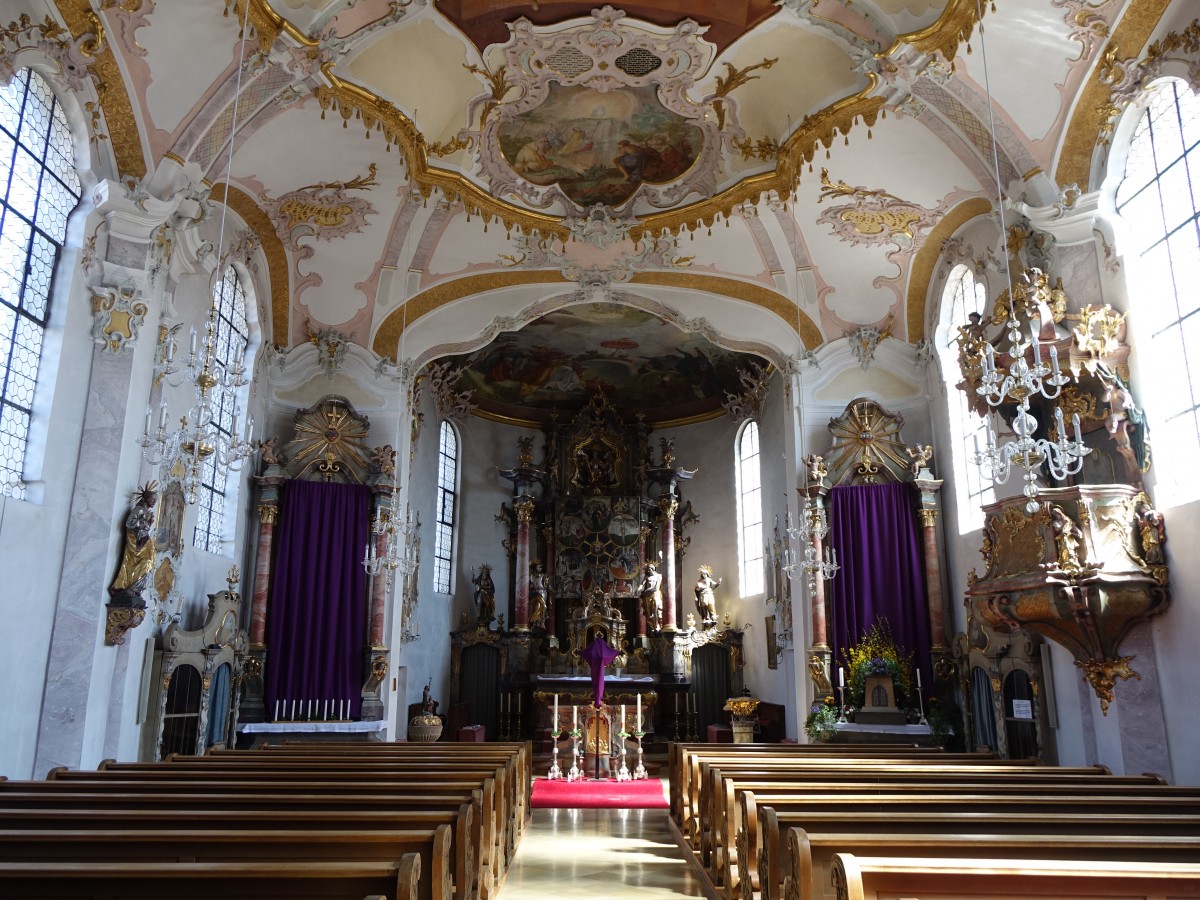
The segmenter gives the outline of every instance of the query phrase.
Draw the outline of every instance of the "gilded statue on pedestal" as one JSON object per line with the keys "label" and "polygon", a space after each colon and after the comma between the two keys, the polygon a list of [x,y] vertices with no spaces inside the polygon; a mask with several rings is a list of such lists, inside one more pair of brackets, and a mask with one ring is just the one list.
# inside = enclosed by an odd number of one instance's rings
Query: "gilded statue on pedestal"
{"label": "gilded statue on pedestal", "polygon": [[640,591],[642,607],[648,629],[657,630],[661,629],[662,606],[662,596],[661,589],[662,575],[658,572],[654,563],[646,563],[644,571],[644,579]]}
{"label": "gilded statue on pedestal", "polygon": [[491,566],[485,563],[481,565],[478,575],[472,570],[472,583],[475,587],[474,596],[474,602],[477,612],[477,623],[485,627],[489,626],[495,617],[495,587],[491,575]]}
{"label": "gilded statue on pedestal", "polygon": [[699,577],[695,586],[695,594],[697,607],[700,618],[704,626],[716,625],[717,617],[713,590],[721,584],[722,579],[714,579],[711,568],[707,565],[702,565],[699,569]]}
{"label": "gilded statue on pedestal", "polygon": [[155,563],[156,546],[151,534],[153,527],[157,494],[155,482],[149,482],[138,489],[134,496],[135,502],[125,521],[125,540],[123,554],[118,571],[109,589],[111,605],[129,607],[145,607],[143,595]]}
{"label": "gilded statue on pedestal", "polygon": [[540,563],[534,562],[531,566],[529,589],[529,625],[534,626],[543,626],[546,618],[548,609],[547,602],[547,595],[546,576]]}

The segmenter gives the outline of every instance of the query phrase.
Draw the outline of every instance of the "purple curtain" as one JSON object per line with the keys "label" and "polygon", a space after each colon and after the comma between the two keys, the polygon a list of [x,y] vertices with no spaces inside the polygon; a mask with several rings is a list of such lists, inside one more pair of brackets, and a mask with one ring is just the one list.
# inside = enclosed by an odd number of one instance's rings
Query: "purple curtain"
{"label": "purple curtain", "polygon": [[[886,618],[898,647],[914,653],[914,662],[922,671],[922,684],[932,685],[930,655],[931,640],[925,588],[923,542],[918,523],[915,489],[908,483],[836,487],[829,492],[829,532],[826,543],[836,550],[841,569],[827,585],[829,641],[833,652],[833,667],[842,665],[842,650],[857,643],[878,617]],[[832,683],[837,686],[836,671]]]}
{"label": "purple curtain", "polygon": [[332,711],[347,701],[351,719],[360,716],[367,613],[367,576],[360,562],[368,542],[370,493],[366,486],[290,480],[285,487],[277,537],[267,622],[266,702],[268,718],[273,717],[279,700],[281,719],[290,717],[292,700],[307,713],[307,704],[311,699],[315,715],[323,712],[326,699]]}
{"label": "purple curtain", "polygon": [[605,687],[605,667],[611,663],[619,655],[618,651],[609,646],[602,637],[595,637],[580,654],[580,658],[589,665],[591,676],[591,680],[594,692],[594,704],[597,709],[602,706]]}

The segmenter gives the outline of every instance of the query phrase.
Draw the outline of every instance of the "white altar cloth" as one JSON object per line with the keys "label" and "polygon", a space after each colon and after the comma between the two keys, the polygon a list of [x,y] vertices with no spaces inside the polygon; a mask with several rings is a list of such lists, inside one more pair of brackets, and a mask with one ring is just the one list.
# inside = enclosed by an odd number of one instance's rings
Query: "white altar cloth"
{"label": "white altar cloth", "polygon": [[239,724],[237,731],[245,734],[265,733],[370,733],[384,731],[389,723],[383,720],[375,721],[320,721],[268,722]]}

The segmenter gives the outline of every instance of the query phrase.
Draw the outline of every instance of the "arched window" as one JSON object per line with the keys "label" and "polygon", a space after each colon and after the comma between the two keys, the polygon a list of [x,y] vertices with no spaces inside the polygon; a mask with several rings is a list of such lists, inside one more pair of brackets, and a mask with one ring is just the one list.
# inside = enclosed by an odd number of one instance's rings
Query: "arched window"
{"label": "arched window", "polygon": [[760,594],[764,591],[764,548],[762,518],[761,468],[758,425],[751,419],[743,427],[737,441],[736,466],[737,507],[739,538],[738,545],[741,597],[747,597]]}
{"label": "arched window", "polygon": [[67,120],[50,86],[38,75],[27,68],[17,73],[7,86],[0,86],[0,317],[0,493],[15,498],[25,497],[25,457],[32,422],[34,398],[56,263],[64,241],[68,216],[82,197]]}
{"label": "arched window", "polygon": [[[233,363],[244,359],[249,343],[249,329],[247,321],[247,296],[241,279],[234,266],[228,266],[214,289],[215,324],[214,359],[220,369],[228,370]],[[196,548],[216,553],[220,552],[224,534],[228,471],[225,466],[219,465],[215,453],[205,459],[201,467],[201,482],[198,492],[198,514],[192,543]],[[213,425],[229,439],[237,438],[238,396],[234,391],[217,391],[213,401]]]}
{"label": "arched window", "polygon": [[956,491],[960,532],[974,531],[983,525],[982,506],[995,500],[994,484],[989,474],[974,462],[974,454],[987,443],[986,420],[974,411],[967,394],[956,386],[963,377],[959,363],[960,344],[964,335],[973,327],[972,314],[982,317],[987,303],[987,287],[976,278],[970,268],[961,264],[952,271],[945,290],[942,317],[943,326],[942,361],[947,383],[950,430],[953,442],[952,458],[960,489]]}
{"label": "arched window", "polygon": [[440,427],[438,465],[437,509],[434,558],[434,590],[439,593],[450,594],[452,590],[452,560],[455,519],[458,452],[458,441],[453,428],[448,421],[443,421]]}
{"label": "arched window", "polygon": [[1135,129],[1115,199],[1117,209],[1128,227],[1138,261],[1129,280],[1139,371],[1145,378],[1144,391],[1160,473],[1174,474],[1189,500],[1196,495],[1195,478],[1182,478],[1200,448],[1200,298],[1200,225],[1198,219],[1200,180],[1200,97],[1176,80],[1157,84]]}

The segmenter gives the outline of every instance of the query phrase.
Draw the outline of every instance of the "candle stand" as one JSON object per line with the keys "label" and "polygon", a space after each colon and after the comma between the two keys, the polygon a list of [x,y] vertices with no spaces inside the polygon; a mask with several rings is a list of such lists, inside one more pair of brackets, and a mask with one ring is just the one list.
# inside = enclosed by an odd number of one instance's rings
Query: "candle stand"
{"label": "candle stand", "polygon": [[917,690],[919,702],[920,716],[918,725],[928,725],[924,710],[923,701],[923,690],[918,680]]}
{"label": "candle stand", "polygon": [[634,733],[637,743],[637,765],[632,776],[634,780],[646,779],[648,775],[643,763],[643,738],[646,732],[639,730]]}
{"label": "candle stand", "polygon": [[582,735],[581,731],[576,727],[569,733],[572,740],[572,765],[567,774],[567,780],[570,782],[581,780],[585,777],[584,773],[579,766],[580,751],[579,746],[579,739]]}
{"label": "candle stand", "polygon": [[559,753],[558,741],[561,733],[558,729],[558,723],[555,721],[554,729],[551,733],[552,743],[552,764],[546,777],[550,780],[556,780],[563,778],[563,773],[558,763],[558,751]]}
{"label": "candle stand", "polygon": [[840,684],[838,689],[839,695],[839,713],[837,721],[839,723],[845,723],[848,721],[845,716],[845,708],[844,695],[845,689],[844,684]]}
{"label": "candle stand", "polygon": [[626,757],[627,751],[626,742],[630,734],[622,728],[618,735],[620,742],[620,765],[617,772],[616,779],[620,782],[632,780],[633,776],[628,769],[626,762]]}

